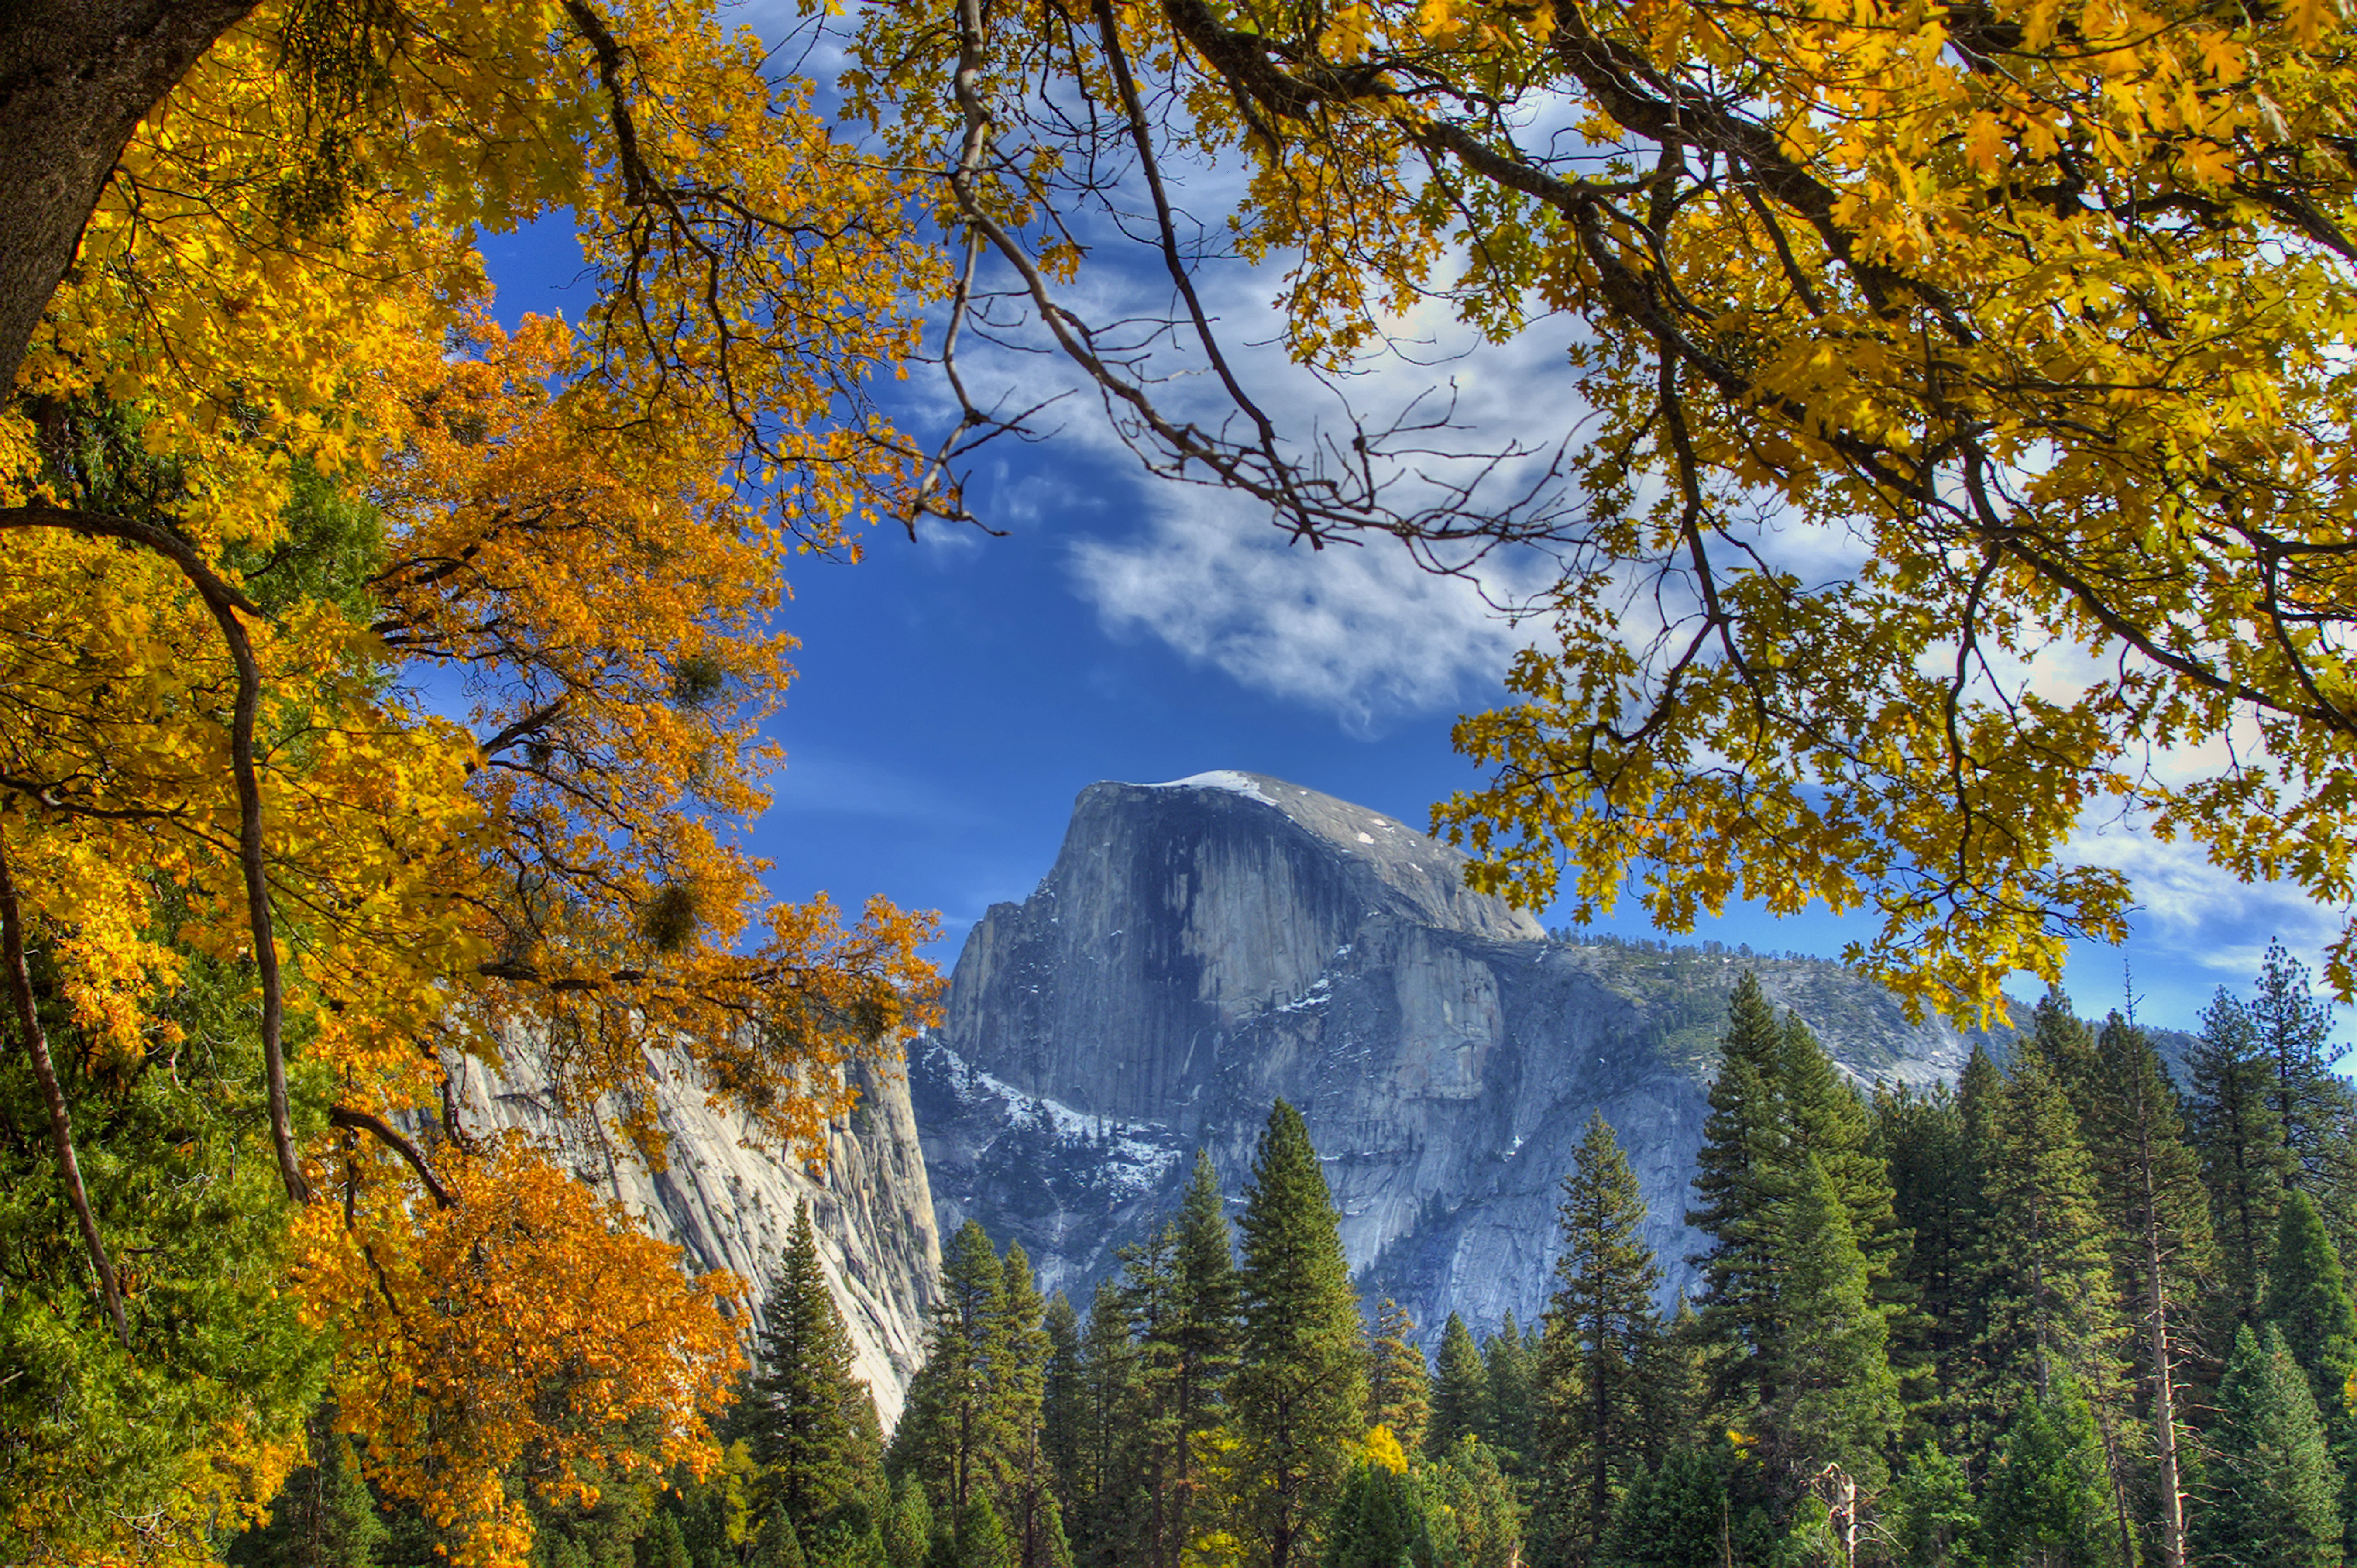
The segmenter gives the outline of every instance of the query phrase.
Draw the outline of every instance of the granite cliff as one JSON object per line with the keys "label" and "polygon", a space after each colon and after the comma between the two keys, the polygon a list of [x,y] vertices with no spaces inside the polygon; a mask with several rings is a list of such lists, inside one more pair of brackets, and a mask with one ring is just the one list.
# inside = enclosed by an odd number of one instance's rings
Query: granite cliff
{"label": "granite cliff", "polygon": [[1969,1042],[1943,1023],[1910,1024],[1893,998],[1832,962],[1702,948],[1554,941],[1528,916],[1462,886],[1462,857],[1402,822],[1258,774],[1211,773],[1166,785],[1095,784],[1082,793],[1057,863],[1028,900],[993,907],[970,934],[954,972],[943,1026],[911,1049],[910,1083],[942,1228],[977,1217],[998,1240],[1021,1240],[1048,1287],[1081,1294],[1117,1266],[1117,1250],[1172,1207],[1197,1147],[1208,1149],[1232,1197],[1246,1180],[1254,1142],[1275,1097],[1299,1106],[1325,1160],[1349,1254],[1368,1295],[1395,1295],[1432,1337],[1452,1309],[1486,1326],[1509,1309],[1528,1319],[1546,1299],[1560,1178],[1591,1110],[1615,1125],[1652,1209],[1647,1235],[1678,1285],[1695,1240],[1682,1220],[1727,990],[1748,967],[1779,1004],[1798,1012],[1856,1079],[1922,1081],[1954,1074]]}
{"label": "granite cliff", "polygon": [[860,1101],[845,1122],[830,1130],[825,1165],[807,1167],[748,1139],[740,1120],[707,1107],[701,1090],[676,1061],[661,1061],[665,1081],[655,1094],[657,1121],[671,1141],[665,1170],[653,1173],[601,1138],[586,1141],[554,1114],[540,1087],[522,1070],[497,1079],[470,1058],[459,1069],[457,1086],[468,1126],[521,1128],[554,1145],[579,1176],[644,1219],[651,1234],[683,1247],[691,1269],[731,1269],[752,1283],[753,1319],[759,1323],[759,1294],[783,1249],[798,1201],[810,1202],[814,1234],[855,1348],[855,1374],[867,1381],[888,1431],[898,1420],[908,1382],[920,1362],[925,1318],[938,1287],[941,1247],[906,1077],[897,1069],[854,1069]]}

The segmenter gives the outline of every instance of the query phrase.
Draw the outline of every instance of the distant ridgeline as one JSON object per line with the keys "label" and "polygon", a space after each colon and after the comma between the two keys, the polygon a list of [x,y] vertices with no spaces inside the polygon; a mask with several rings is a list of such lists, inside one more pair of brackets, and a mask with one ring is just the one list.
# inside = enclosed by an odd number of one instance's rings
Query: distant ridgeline
{"label": "distant ridgeline", "polygon": [[1545,1300],[1559,1185],[1590,1112],[1600,1110],[1619,1133],[1650,1209],[1642,1234],[1664,1262],[1663,1301],[1696,1280],[1685,1261],[1700,1243],[1683,1220],[1730,988],[1753,971],[1770,1002],[1803,1018],[1852,1081],[1929,1084],[1960,1072],[1973,1039],[1942,1020],[1908,1021],[1896,999],[1829,960],[1612,939],[1554,940],[1526,915],[1462,885],[1463,856],[1396,820],[1271,778],[1217,772],[1160,787],[1099,783],[1082,792],[1057,863],[1028,900],[993,907],[971,934],[955,969],[945,1025],[910,1049],[910,1085],[942,1235],[970,1218],[1026,1248],[1044,1286],[1085,1293],[1177,1198],[1198,1148],[1207,1151],[1231,1199],[1240,1192],[1262,1119],[1278,1097],[1299,1108],[1322,1154],[1350,1261],[1365,1297],[1394,1296],[1419,1321],[1427,1347],[1451,1311],[1479,1324],[1534,1316]]}

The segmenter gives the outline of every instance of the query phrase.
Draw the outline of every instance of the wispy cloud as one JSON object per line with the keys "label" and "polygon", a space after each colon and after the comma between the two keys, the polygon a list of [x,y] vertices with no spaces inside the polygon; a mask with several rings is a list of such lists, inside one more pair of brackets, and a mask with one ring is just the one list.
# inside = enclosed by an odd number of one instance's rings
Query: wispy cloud
{"label": "wispy cloud", "polygon": [[1477,684],[1498,679],[1524,637],[1468,581],[1426,573],[1388,539],[1326,548],[1286,547],[1264,519],[1216,501],[1189,510],[1160,509],[1143,533],[1118,540],[1083,540],[1071,553],[1072,579],[1112,632],[1149,635],[1254,690],[1329,712],[1356,733],[1372,732],[1388,717],[1458,705]]}
{"label": "wispy cloud", "polygon": [[899,820],[950,825],[982,820],[970,805],[933,781],[829,749],[804,746],[793,750],[787,767],[771,777],[771,815],[821,814]]}

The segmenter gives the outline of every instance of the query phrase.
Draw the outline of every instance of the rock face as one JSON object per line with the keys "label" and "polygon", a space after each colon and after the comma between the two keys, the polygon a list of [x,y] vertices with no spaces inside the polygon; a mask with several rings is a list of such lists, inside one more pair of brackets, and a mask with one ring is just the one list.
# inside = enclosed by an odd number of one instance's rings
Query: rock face
{"label": "rock face", "polygon": [[911,1050],[911,1086],[942,1227],[979,1218],[997,1240],[1021,1240],[1048,1287],[1080,1294],[1118,1266],[1117,1249],[1174,1208],[1195,1149],[1208,1150],[1232,1198],[1245,1185],[1256,1134],[1278,1096],[1300,1108],[1325,1161],[1349,1255],[1368,1296],[1394,1295],[1433,1340],[1451,1310],[1483,1328],[1509,1309],[1528,1321],[1548,1295],[1559,1183],[1591,1111],[1615,1126],[1652,1207],[1647,1234],[1676,1287],[1695,1239],[1682,1222],[1728,988],[1749,967],[1777,1004],[1795,1010],[1858,1079],[1932,1080],[1960,1069],[1970,1042],[1942,1023],[1908,1024],[1894,999],[1833,963],[1695,948],[1553,941],[1529,917],[1462,886],[1462,857],[1401,822],[1257,774],[1214,773],[1160,786],[1099,784],[1082,791],[1056,865],[1028,901],[994,907],[970,935],[955,971],[943,1027]]}
{"label": "rock face", "polygon": [[925,1319],[938,1287],[941,1260],[933,1207],[905,1076],[897,1070],[854,1069],[860,1100],[845,1123],[831,1130],[824,1168],[813,1170],[748,1142],[741,1121],[706,1107],[702,1091],[671,1062],[662,1064],[671,1075],[656,1095],[658,1122],[670,1139],[667,1169],[654,1174],[599,1139],[585,1142],[555,1116],[537,1084],[524,1078],[495,1079],[470,1058],[461,1069],[457,1085],[469,1126],[516,1126],[554,1144],[579,1175],[643,1218],[653,1235],[682,1246],[694,1270],[731,1269],[752,1284],[753,1322],[760,1323],[759,1295],[784,1248],[798,1201],[809,1201],[815,1238],[856,1351],[855,1373],[867,1381],[887,1431],[897,1423],[909,1380],[920,1362]]}

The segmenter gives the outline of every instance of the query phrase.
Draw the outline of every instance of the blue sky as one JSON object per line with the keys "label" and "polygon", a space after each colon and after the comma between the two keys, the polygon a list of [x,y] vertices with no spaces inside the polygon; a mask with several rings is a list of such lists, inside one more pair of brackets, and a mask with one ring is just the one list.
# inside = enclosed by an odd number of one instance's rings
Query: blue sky
{"label": "blue sky", "polygon": [[[874,893],[942,915],[942,967],[990,903],[1026,897],[1053,861],[1074,795],[1095,779],[1159,781],[1219,768],[1265,772],[1425,824],[1431,803],[1479,779],[1448,743],[1454,715],[1494,703],[1513,635],[1459,585],[1428,578],[1386,550],[1288,550],[1273,529],[1220,497],[1157,484],[1111,445],[1082,408],[1062,437],[1034,446],[1003,444],[973,473],[968,502],[1006,536],[932,528],[913,544],[895,527],[877,532],[858,565],[810,562],[794,572],[788,627],[802,641],[797,679],[773,730],[790,757],[751,847],[774,863],[771,891],[791,900],[824,889],[849,906]],[[2235,885],[2178,847],[2122,835],[2106,851],[2133,870],[2145,908],[2125,949],[2086,945],[2074,954],[2065,983],[2083,1014],[2118,1006],[2129,975],[2146,1022],[2187,1029],[2218,985],[2246,991],[2266,942],[2278,936],[2310,962],[2339,920],[2285,891]],[[502,316],[582,308],[568,231],[551,224],[485,243]],[[1818,912],[1783,920],[1739,907],[1686,938],[1830,954],[1865,929]],[[1535,378],[1563,373],[1542,344],[1491,378],[1492,397],[1544,403]],[[1225,308],[1245,336],[1268,288],[1246,273],[1228,279]],[[942,413],[936,390],[920,381],[899,412],[929,438]],[[1640,935],[1648,929],[1627,906],[1605,929]]]}

